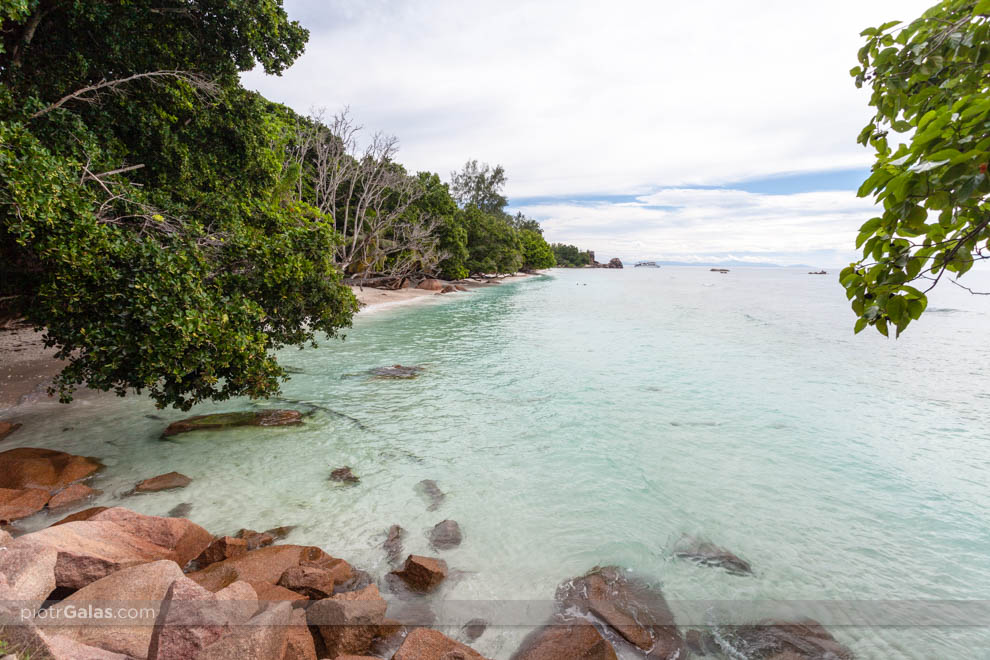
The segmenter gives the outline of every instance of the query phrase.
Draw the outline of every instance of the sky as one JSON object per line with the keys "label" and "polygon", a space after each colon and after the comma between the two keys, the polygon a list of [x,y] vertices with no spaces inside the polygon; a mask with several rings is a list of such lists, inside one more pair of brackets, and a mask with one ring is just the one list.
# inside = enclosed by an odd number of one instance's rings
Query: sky
{"label": "sky", "polygon": [[598,260],[746,261],[835,267],[855,259],[854,240],[859,226],[875,214],[872,200],[856,198],[855,190],[869,172],[872,153],[855,142],[871,115],[867,90],[857,90],[848,72],[855,64],[862,29],[895,19],[912,20],[935,0],[832,0],[828,2],[697,0],[692,2],[603,0],[452,1],[443,0],[285,0],[287,13],[311,31],[305,54],[279,78],[254,71],[243,74],[243,84],[306,115],[321,107],[331,114],[347,107],[368,136],[379,130],[400,138],[399,160],[411,171],[436,171],[446,180],[470,158],[506,167],[509,208],[540,220],[547,239],[595,250]]}

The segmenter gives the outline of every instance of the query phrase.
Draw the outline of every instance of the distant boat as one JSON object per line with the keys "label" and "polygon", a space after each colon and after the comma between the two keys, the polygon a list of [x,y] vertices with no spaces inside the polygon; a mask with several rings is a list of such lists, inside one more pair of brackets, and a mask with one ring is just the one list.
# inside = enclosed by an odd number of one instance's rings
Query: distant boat
{"label": "distant boat", "polygon": [[635,267],[640,267],[657,268],[661,267],[654,261],[642,261],[635,264]]}
{"label": "distant boat", "polygon": [[823,269],[823,270],[818,271],[814,271],[808,272],[808,274],[817,275],[828,275],[827,271]]}
{"label": "distant boat", "polygon": [[730,269],[722,268],[710,268],[711,273],[712,272],[718,272],[724,274],[728,273]]}

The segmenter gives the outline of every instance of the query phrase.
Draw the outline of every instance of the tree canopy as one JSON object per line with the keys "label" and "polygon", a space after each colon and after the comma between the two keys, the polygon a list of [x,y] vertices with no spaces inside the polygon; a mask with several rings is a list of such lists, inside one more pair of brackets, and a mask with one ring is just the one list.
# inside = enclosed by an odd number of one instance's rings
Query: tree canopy
{"label": "tree canopy", "polygon": [[990,182],[987,171],[990,154],[990,0],[944,0],[907,25],[894,21],[862,31],[867,43],[859,50],[859,65],[850,71],[858,85],[872,87],[871,105],[877,112],[859,136],[859,142],[875,149],[876,159],[872,173],[857,192],[863,197],[872,195],[882,206],[882,213],[863,224],[856,242],[864,257],[842,271],[840,278],[857,316],[856,333],[870,325],[886,336],[893,328],[897,335],[924,312],[927,304],[926,293],[944,279],[955,282],[978,261],[990,257]]}

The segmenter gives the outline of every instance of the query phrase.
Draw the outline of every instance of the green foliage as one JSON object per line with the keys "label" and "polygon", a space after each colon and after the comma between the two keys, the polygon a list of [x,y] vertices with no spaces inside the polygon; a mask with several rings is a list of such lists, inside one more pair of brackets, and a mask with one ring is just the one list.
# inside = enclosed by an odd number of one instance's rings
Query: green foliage
{"label": "green foliage", "polygon": [[452,173],[451,193],[454,199],[462,208],[474,206],[487,213],[496,214],[501,214],[507,203],[502,191],[506,182],[505,170],[501,165],[491,166],[486,163],[480,166],[477,160],[469,160],[461,171]]}
{"label": "green foliage", "polygon": [[581,250],[575,246],[557,243],[551,246],[552,251],[557,265],[564,267],[582,267],[591,263],[591,257],[589,252]]}
{"label": "green foliage", "polygon": [[523,257],[518,234],[505,216],[485,212],[475,206],[470,206],[463,210],[463,220],[467,230],[469,256],[465,265],[470,273],[509,273],[518,271],[523,265]]}
{"label": "green foliage", "polygon": [[[29,12],[4,23],[5,52],[0,58],[0,249],[3,273],[1,296],[17,301],[17,311],[46,330],[46,342],[69,362],[54,384],[63,401],[80,385],[119,393],[146,389],[159,405],[187,408],[200,401],[242,395],[261,397],[276,393],[285,375],[273,356],[278,347],[311,343],[320,332],[332,336],[349,323],[357,304],[332,262],[337,237],[332,220],[284,194],[290,178],[281,164],[292,113],[240,88],[235,72],[260,64],[268,71],[279,72],[300,53],[307,34],[273,0],[209,1],[162,10],[160,2],[110,3],[94,0],[71,3],[32,3]],[[186,70],[197,75],[136,79],[108,93],[97,91],[52,108],[57,99],[104,81],[148,72]]]}
{"label": "green foliage", "polygon": [[463,279],[469,275],[466,265],[469,255],[467,247],[468,234],[463,222],[463,217],[450,193],[447,185],[442,182],[436,173],[420,172],[417,176],[426,193],[413,204],[415,211],[431,215],[441,221],[437,231],[442,258],[437,266],[440,276],[450,280]]}
{"label": "green foliage", "polygon": [[556,265],[556,260],[553,252],[543,237],[542,233],[529,229],[517,230],[522,248],[524,270],[532,270],[550,268]]}
{"label": "green foliage", "polygon": [[[882,205],[882,214],[865,222],[855,242],[864,258],[843,270],[839,278],[857,316],[856,333],[871,324],[885,337],[892,328],[898,334],[923,313],[928,302],[925,294],[945,276],[958,279],[978,260],[990,257],[990,180],[987,173],[990,145],[990,0],[945,0],[906,26],[894,21],[862,32],[867,44],[859,51],[860,65],[851,70],[858,87],[867,84],[874,90],[870,102],[877,112],[859,136],[859,142],[876,150],[876,161],[872,173],[859,190],[859,196],[873,195]],[[911,284],[922,278],[930,283],[923,292]]]}

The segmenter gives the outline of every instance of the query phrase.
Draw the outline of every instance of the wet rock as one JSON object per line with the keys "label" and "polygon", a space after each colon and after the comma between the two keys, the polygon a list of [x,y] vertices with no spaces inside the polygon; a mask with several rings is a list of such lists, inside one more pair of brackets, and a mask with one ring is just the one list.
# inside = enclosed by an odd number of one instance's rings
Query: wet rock
{"label": "wet rock", "polygon": [[402,554],[402,539],[404,535],[404,531],[402,527],[398,525],[392,525],[387,532],[387,537],[383,545],[388,561],[393,564],[398,562]]}
{"label": "wet rock", "polygon": [[239,557],[245,555],[248,551],[248,544],[246,540],[229,536],[225,536],[214,539],[209,546],[195,559],[200,568],[204,568],[209,565],[222,561]]}
{"label": "wet rock", "polygon": [[37,488],[52,492],[59,490],[94,473],[102,467],[101,463],[94,459],[48,449],[30,448],[16,448],[0,453],[0,488],[15,489]]}
{"label": "wet rock", "polygon": [[22,423],[15,423],[4,421],[0,421],[0,440],[4,439],[18,429],[22,427]]}
{"label": "wet rock", "polygon": [[5,524],[29,516],[42,510],[50,499],[49,491],[45,489],[31,488],[14,489],[10,488],[0,488],[0,523]]}
{"label": "wet rock", "polygon": [[733,649],[735,654],[751,659],[778,658],[790,658],[822,660],[849,660],[853,658],[853,654],[848,648],[836,641],[832,635],[819,623],[810,619],[794,621],[783,621],[767,620],[751,626],[741,626],[729,629],[724,636],[725,642]]}
{"label": "wet rock", "polygon": [[82,483],[76,483],[69,486],[52,496],[47,505],[49,509],[56,509],[77,504],[89,498],[94,497],[102,493],[102,491],[94,489]]}
{"label": "wet rock", "polygon": [[57,551],[56,578],[57,586],[77,589],[124,568],[157,560],[171,560],[183,567],[209,546],[212,537],[205,529],[185,519],[148,516],[118,507],[97,511],[86,519],[63,523],[19,537],[10,547],[39,549],[51,548]]}
{"label": "wet rock", "polygon": [[459,546],[462,540],[462,534],[457,522],[452,520],[444,520],[436,525],[431,531],[429,537],[431,545],[435,550],[444,550],[453,548]]}
{"label": "wet rock", "polygon": [[433,511],[439,508],[446,496],[439,488],[435,480],[427,479],[418,482],[416,486],[417,490],[427,497],[430,502],[427,511]]}
{"label": "wet rock", "polygon": [[85,509],[69,515],[55,523],[52,526],[64,524],[71,522],[75,522],[87,520],[101,512],[106,511],[109,507],[98,506]]}
{"label": "wet rock", "polygon": [[440,280],[429,278],[431,279],[426,279],[419,283],[416,288],[423,290],[434,291],[440,291],[444,288],[444,284]]}
{"label": "wet rock", "polygon": [[248,529],[240,529],[235,536],[235,537],[246,541],[249,552],[258,548],[272,545],[276,539],[274,535],[267,532],[259,532]]}
{"label": "wet rock", "polygon": [[721,568],[735,575],[752,575],[752,569],[749,563],[725,549],[715,545],[711,542],[688,535],[684,535],[674,544],[674,557],[688,559],[701,565]]}
{"label": "wet rock", "polygon": [[188,577],[210,591],[217,591],[238,580],[244,581],[252,584],[265,583],[276,585],[287,569],[297,566],[310,566],[328,570],[335,582],[343,582],[353,577],[353,571],[346,561],[332,557],[316,546],[279,545],[265,547],[250,551],[240,557],[229,559],[212,564],[201,570],[188,574]]}
{"label": "wet rock", "polygon": [[472,642],[479,638],[486,630],[488,626],[488,622],[484,619],[476,618],[468,621],[462,628],[462,632],[467,640]]}
{"label": "wet rock", "polygon": [[285,538],[295,529],[296,525],[283,525],[266,530],[265,533],[273,536],[277,541]]}
{"label": "wet rock", "polygon": [[192,503],[181,503],[170,509],[168,513],[167,512],[168,517],[174,517],[187,518],[193,507]]}
{"label": "wet rock", "polygon": [[651,657],[667,660],[683,654],[683,642],[676,626],[673,615],[661,593],[640,580],[629,577],[618,567],[596,567],[586,575],[564,583],[557,589],[557,598],[565,608],[572,607],[581,612],[590,612],[607,624],[627,641],[642,650],[651,650]]}
{"label": "wet rock", "polygon": [[179,577],[168,588],[153,627],[147,656],[149,660],[186,660],[192,658],[201,658],[204,650],[250,620],[257,610],[258,604],[254,590],[244,582],[237,582],[216,593],[211,593],[186,577]]}
{"label": "wet rock", "polygon": [[447,577],[448,569],[446,562],[440,559],[414,555],[409,555],[400,571],[394,571],[392,574],[398,577],[412,590],[422,592],[431,592]]}
{"label": "wet rock", "polygon": [[[157,561],[124,569],[91,583],[51,607],[51,619],[67,619],[65,612],[108,607],[107,603],[125,603],[129,601],[156,603],[162,600],[173,582],[183,577],[181,568],[173,561]],[[55,633],[78,642],[135,658],[146,658],[153,630],[150,621],[135,621],[135,625],[108,625],[106,621],[98,625],[66,625],[50,629]]]}
{"label": "wet rock", "polygon": [[720,653],[719,645],[710,632],[695,629],[687,630],[684,636],[686,646],[692,654],[703,655],[715,654]]}
{"label": "wet rock", "polygon": [[352,484],[358,483],[361,480],[354,474],[349,466],[345,466],[343,467],[337,468],[332,471],[330,476],[330,480],[343,483]]}
{"label": "wet rock", "polygon": [[611,644],[603,638],[596,628],[588,623],[575,622],[570,624],[553,624],[534,631],[524,639],[518,650],[511,656],[511,660],[616,660],[617,656]]}
{"label": "wet rock", "polygon": [[285,570],[276,584],[303,595],[312,600],[318,600],[330,597],[334,594],[334,578],[328,570],[311,566],[294,566]]}
{"label": "wet rock", "polygon": [[192,481],[192,479],[175,471],[149,478],[142,481],[135,486],[135,491],[141,493],[154,492],[187,487]]}
{"label": "wet rock", "polygon": [[181,433],[200,430],[215,430],[243,426],[282,426],[302,423],[302,415],[297,410],[273,409],[272,410],[223,413],[196,416],[170,424],[163,433],[161,437],[167,437]]}
{"label": "wet rock", "polygon": [[422,366],[404,366],[400,364],[395,364],[391,366],[379,367],[371,370],[372,376],[378,379],[412,379],[418,377],[424,369]]}
{"label": "wet rock", "polygon": [[55,570],[58,554],[55,550],[47,548],[30,548],[20,549],[7,546],[0,553],[0,604],[4,601],[15,601],[18,606],[22,605],[37,608],[56,587]]}
{"label": "wet rock", "polygon": [[370,650],[375,639],[386,636],[391,628],[391,623],[386,620],[385,615],[387,607],[386,601],[381,597],[376,586],[370,585],[363,590],[341,594],[312,603],[306,610],[308,624],[317,628],[330,658],[346,654],[365,654]]}
{"label": "wet rock", "polygon": [[441,659],[474,660],[485,660],[484,657],[469,647],[447,637],[438,631],[425,628],[415,628],[405,639],[400,647],[393,656],[393,660],[437,660]]}

